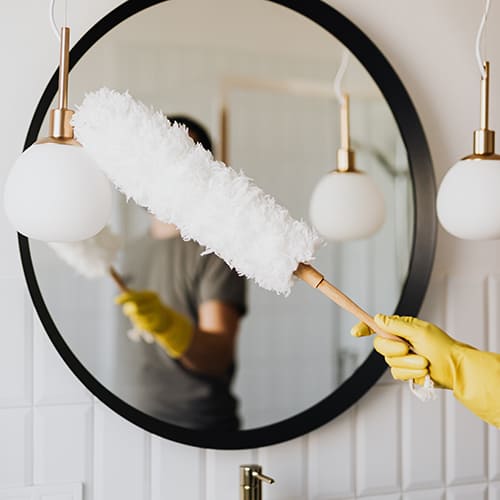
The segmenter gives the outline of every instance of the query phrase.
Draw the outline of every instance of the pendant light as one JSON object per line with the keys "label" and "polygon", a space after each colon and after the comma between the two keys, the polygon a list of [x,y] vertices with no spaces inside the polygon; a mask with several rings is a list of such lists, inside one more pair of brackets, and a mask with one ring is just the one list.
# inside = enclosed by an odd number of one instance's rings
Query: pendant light
{"label": "pendant light", "polygon": [[[50,111],[49,136],[39,140],[23,152],[9,172],[4,189],[4,205],[7,216],[14,228],[23,235],[36,239],[47,241],[75,241],[90,238],[100,231],[106,224],[110,216],[112,198],[110,185],[107,179],[73,136],[73,129],[70,123],[73,111],[68,108],[68,76],[70,28],[62,27],[60,31],[60,57],[58,107]],[[51,12],[53,13],[54,0],[51,1]]]}
{"label": "pendant light", "polygon": [[500,183],[500,156],[495,153],[495,132],[489,129],[489,91],[490,67],[488,62],[483,62],[479,50],[482,33],[489,9],[490,0],[487,0],[485,9],[476,40],[476,55],[481,74],[480,101],[480,128],[474,131],[473,138],[473,153],[456,163],[445,175],[439,189],[437,199],[437,215],[442,226],[450,233],[459,238],[473,240],[486,240],[500,238],[500,198],[498,194]]}
{"label": "pendant light", "polygon": [[[310,202],[310,218],[313,225],[324,238],[331,241],[345,241],[366,238],[372,235],[382,226],[385,216],[385,204],[381,191],[369,175],[355,168],[355,154],[350,145],[350,138],[349,95],[338,92],[340,107],[341,137],[341,146],[337,153],[337,168],[325,175],[315,187]],[[344,53],[343,59],[336,78],[336,88],[347,65],[347,52]]]}

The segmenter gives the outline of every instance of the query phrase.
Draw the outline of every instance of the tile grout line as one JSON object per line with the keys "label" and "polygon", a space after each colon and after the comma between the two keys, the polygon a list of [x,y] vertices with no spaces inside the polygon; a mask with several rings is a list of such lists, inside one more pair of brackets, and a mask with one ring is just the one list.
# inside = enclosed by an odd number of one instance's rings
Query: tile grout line
{"label": "tile grout line", "polygon": [[29,467],[31,475],[27,480],[28,483],[33,485],[35,481],[35,394],[35,368],[34,370],[35,362],[34,335],[34,316],[35,312],[32,306],[26,291],[25,290],[24,295],[25,318],[26,322],[25,327],[25,336],[30,339],[29,342],[29,348],[30,350],[28,358],[30,358],[31,363],[29,363],[30,369],[29,376],[26,377],[30,379],[31,424],[30,447],[30,467]]}
{"label": "tile grout line", "polygon": [[143,472],[145,485],[144,486],[144,496],[145,500],[152,500],[152,476],[151,478],[152,470],[152,438],[150,433],[144,430],[144,459]]}
{"label": "tile grout line", "polygon": [[[445,500],[447,497],[448,482],[447,459],[447,435],[446,431],[447,425],[446,426],[447,419],[448,407],[445,394],[441,399],[442,409],[442,418],[440,424],[443,438],[442,441],[442,455],[443,459],[441,465],[442,476],[444,481],[445,493]],[[444,312],[443,323],[444,323],[443,327],[447,333],[448,330],[449,316],[449,299],[448,295],[449,289],[449,277],[446,273],[443,278],[443,308]]]}
{"label": "tile grout line", "polygon": [[96,489],[95,482],[96,478],[95,461],[95,452],[96,448],[95,443],[95,400],[93,397],[91,401],[89,423],[89,435],[88,439],[89,443],[89,459],[90,463],[88,464],[89,470],[89,479],[91,483],[88,488],[84,488],[84,500],[94,500],[96,496]]}
{"label": "tile grout line", "polygon": [[308,472],[309,456],[309,440],[310,432],[302,438],[301,448],[303,457],[302,470],[303,479],[302,492],[306,499],[312,500],[310,497],[309,484],[310,484]]}
{"label": "tile grout line", "polygon": [[200,478],[199,476],[200,492],[200,500],[208,500],[208,486],[207,481],[208,473],[207,469],[208,465],[207,454],[208,453],[207,449],[199,449],[199,459],[200,463],[199,470]]}
{"label": "tile grout line", "polygon": [[[492,303],[493,297],[495,297],[495,289],[493,277],[489,274],[485,278],[484,295],[485,319],[485,345],[487,352],[492,349],[493,326],[495,322],[496,316],[495,312],[496,310]],[[489,426],[485,424],[484,438],[485,450],[485,474],[489,490],[490,470],[490,448],[489,446],[490,442],[489,438],[490,434]]]}
{"label": "tile grout line", "polygon": [[399,455],[397,461],[397,474],[399,485],[400,496],[402,499],[403,493],[403,452],[403,403],[404,405],[403,398],[402,385],[398,383],[397,388],[397,393],[398,403],[397,407],[398,411],[398,416],[397,429],[399,442],[398,445],[398,453]]}
{"label": "tile grout line", "polygon": [[358,441],[357,431],[358,427],[359,409],[360,404],[361,403],[357,402],[354,408],[354,413],[351,425],[352,433],[351,439],[352,451],[351,468],[352,466],[352,490],[355,498],[357,497],[358,489],[358,476],[356,467],[358,455],[357,451]]}

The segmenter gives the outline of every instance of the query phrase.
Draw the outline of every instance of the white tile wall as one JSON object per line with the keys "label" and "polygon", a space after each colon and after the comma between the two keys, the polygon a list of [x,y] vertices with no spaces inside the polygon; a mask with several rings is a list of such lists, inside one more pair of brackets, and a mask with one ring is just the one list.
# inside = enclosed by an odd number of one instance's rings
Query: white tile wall
{"label": "white tile wall", "polygon": [[[355,467],[357,478],[357,495],[370,495],[382,493],[389,493],[400,490],[401,464],[401,431],[400,427],[401,417],[400,411],[401,391],[402,387],[398,384],[374,387],[365,397],[363,401],[363,411],[358,413],[356,421],[356,441],[355,445],[356,455]],[[380,450],[384,450],[384,458],[380,460]]]}
{"label": "white tile wall", "polygon": [[[276,479],[276,484],[263,486],[266,498],[326,500],[355,498],[420,500],[447,499],[500,499],[500,431],[484,424],[455,402],[451,394],[441,394],[440,400],[423,404],[412,396],[405,385],[394,382],[387,377],[364,397],[360,403],[333,422],[306,436],[285,443],[256,450],[227,451],[203,450],[167,441],[150,435],[126,422],[92,398],[60,360],[35,319],[34,344],[31,335],[32,321],[14,301],[13,309],[19,329],[26,334],[11,341],[22,363],[13,370],[24,381],[12,387],[6,385],[3,401],[14,401],[0,410],[0,488],[37,484],[57,484],[70,481],[81,481],[84,485],[84,499],[91,500],[114,498],[139,500],[167,498],[202,500],[229,500],[238,494],[238,467],[244,463],[260,463],[265,472]],[[498,345],[497,313],[492,312],[498,302],[498,276],[487,279],[456,277],[435,282],[423,313],[427,319],[444,325],[443,317],[447,319],[446,328],[457,330],[462,336],[494,347]],[[469,316],[478,314],[489,303],[488,322],[474,323]],[[9,278],[6,282],[10,291],[17,282],[20,303],[24,304],[24,291],[18,282]],[[445,315],[435,302],[441,297],[445,297]],[[28,367],[34,351],[34,372]],[[463,293],[463,289],[473,291],[471,295]]]}
{"label": "white tile wall", "polygon": [[[10,397],[20,405],[0,409],[0,488],[37,484],[59,484],[70,481],[82,481],[84,500],[102,500],[112,498],[139,500],[159,499],[230,500],[238,494],[238,473],[240,463],[260,463],[267,474],[277,479],[274,485],[262,485],[267,498],[276,500],[379,499],[387,500],[480,499],[499,500],[500,431],[487,426],[454,401],[451,394],[441,394],[440,400],[424,404],[413,397],[406,386],[386,378],[366,395],[360,403],[333,422],[303,437],[281,444],[254,450],[227,451],[199,449],[171,442],[149,434],[128,423],[91,397],[63,364],[35,321],[35,369],[32,373],[24,367],[19,373],[31,373],[24,383],[8,389]],[[462,323],[449,323],[465,335],[470,335],[462,325],[469,320],[463,311],[465,299],[472,314],[497,300],[498,278],[468,280],[464,277],[437,281],[430,296],[431,300],[423,311],[426,318],[443,324],[434,301],[446,296],[446,319],[452,317],[451,308],[458,308],[457,318],[463,314]],[[496,337],[495,316],[490,313],[483,337],[491,346]],[[30,332],[31,322],[18,312],[22,327]],[[18,351],[28,362],[33,350],[24,347]],[[470,301],[459,289],[473,290],[476,298]],[[26,395],[35,394],[34,403]]]}
{"label": "white tile wall", "polygon": [[408,490],[419,488],[437,488],[444,485],[444,472],[443,468],[444,452],[443,399],[442,394],[439,401],[430,401],[424,404],[419,400],[408,390],[403,389],[402,406],[402,414],[406,417],[402,419],[402,443],[403,489]]}
{"label": "white tile wall", "polygon": [[335,426],[327,425],[321,432],[311,433],[308,439],[308,498],[343,498],[355,495],[355,462],[356,458],[354,446],[355,438],[355,430],[354,426],[356,409],[352,408],[338,418]]}
{"label": "white tile wall", "polygon": [[[248,450],[235,451],[213,450],[206,451],[206,469],[204,479],[204,484],[200,482],[202,497],[208,500],[231,500],[234,496],[235,492],[239,492],[239,464],[256,463],[256,457],[255,452]],[[233,470],[235,474],[227,473]]]}
{"label": "white tile wall", "polygon": [[172,497],[196,500],[202,500],[206,498],[205,494],[206,474],[205,470],[206,464],[206,454],[205,450],[183,445],[154,436],[152,440],[151,469],[151,500],[164,500]]}
{"label": "white tile wall", "polygon": [[486,484],[475,484],[471,485],[449,488],[447,491],[447,498],[450,500],[487,500],[488,488]]}
{"label": "white tile wall", "polygon": [[20,486],[31,483],[33,479],[32,475],[33,467],[33,417],[31,408],[16,408],[12,409],[0,409],[0,487],[5,486]]}
{"label": "white tile wall", "polygon": [[488,467],[490,481],[496,481],[500,480],[500,430],[493,427],[489,425],[488,432],[488,439],[489,461],[489,469]]}
{"label": "white tile wall", "polygon": [[448,485],[453,485],[473,482],[486,481],[487,471],[487,456],[486,425],[461,405],[448,392],[446,399],[446,411],[447,415],[446,424],[446,476]]}
{"label": "white tile wall", "polygon": [[489,492],[488,500],[500,500],[500,483],[490,483],[489,488]]}
{"label": "white tile wall", "polygon": [[0,407],[30,406],[32,402],[32,318],[31,306],[27,294],[23,276],[5,277],[0,276],[0,316],[2,320],[2,326],[0,334]]}
{"label": "white tile wall", "polygon": [[59,362],[59,355],[45,333],[43,327],[35,314],[34,323],[34,361],[33,365],[34,373],[34,402],[36,406],[56,404],[91,403],[91,397],[82,385],[65,364]]}
{"label": "white tile wall", "polygon": [[371,496],[363,497],[366,500],[402,500],[402,498],[400,494],[384,494],[382,495]]}
{"label": "white tile wall", "polygon": [[[488,316],[488,328],[489,332],[488,341],[488,350],[495,352],[500,352],[500,275],[491,275],[488,281],[488,300],[487,304]],[[489,467],[488,470],[490,481],[500,481],[500,430],[489,426],[488,432]]]}
{"label": "white tile wall", "polygon": [[262,485],[266,490],[266,498],[273,500],[286,498],[292,500],[298,500],[304,498],[307,494],[307,438],[303,437],[283,443],[260,449],[258,456],[258,461],[263,467],[267,474],[275,479],[276,483],[272,485]]}
{"label": "white tile wall", "polygon": [[438,489],[436,490],[424,490],[408,492],[403,495],[403,500],[445,500],[445,493],[444,489]]}
{"label": "white tile wall", "polygon": [[82,500],[82,483],[65,483],[63,484],[12,488],[0,489],[0,500]]}
{"label": "white tile wall", "polygon": [[92,405],[65,405],[59,406],[36,407],[34,413],[34,452],[33,456],[34,468],[34,484],[41,484],[81,480],[88,486],[92,479]]}
{"label": "white tile wall", "polygon": [[150,497],[151,443],[151,436],[140,429],[130,424],[99,403],[94,406],[95,415],[94,422],[93,448],[91,456],[94,462],[94,492],[86,497],[98,500],[107,500],[111,498],[116,498],[122,500],[145,500]]}

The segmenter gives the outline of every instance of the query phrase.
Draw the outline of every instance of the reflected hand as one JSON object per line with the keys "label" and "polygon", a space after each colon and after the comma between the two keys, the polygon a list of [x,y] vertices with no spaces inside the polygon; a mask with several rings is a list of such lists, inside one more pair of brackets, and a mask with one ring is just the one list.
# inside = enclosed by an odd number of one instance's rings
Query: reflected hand
{"label": "reflected hand", "polygon": [[[457,399],[482,419],[496,426],[500,426],[500,398],[498,398],[498,388],[500,384],[500,354],[480,351],[468,345],[456,341],[435,325],[412,317],[387,316],[379,314],[375,316],[375,322],[386,331],[407,340],[415,354],[409,354],[407,346],[399,342],[385,339],[377,336],[374,341],[374,348],[383,355],[390,366],[394,378],[405,380],[414,379],[418,383],[422,383],[428,372],[434,382],[443,388],[452,389]],[[352,329],[351,334],[360,337],[374,333],[361,322]]]}
{"label": "reflected hand", "polygon": [[142,291],[129,290],[129,291],[121,294],[114,301],[121,306],[124,313],[132,322],[137,329],[151,333],[158,344],[162,346],[171,357],[178,358],[182,356],[188,348],[191,342],[193,334],[193,327],[189,319],[163,304],[158,295],[154,292],[146,290]]}

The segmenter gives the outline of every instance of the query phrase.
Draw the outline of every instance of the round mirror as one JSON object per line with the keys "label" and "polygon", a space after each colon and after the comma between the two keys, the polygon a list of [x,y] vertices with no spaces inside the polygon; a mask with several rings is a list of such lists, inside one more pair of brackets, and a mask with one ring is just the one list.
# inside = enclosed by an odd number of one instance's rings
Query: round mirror
{"label": "round mirror", "polygon": [[[336,166],[336,152],[340,145],[339,95],[333,83],[343,56],[350,60],[340,86],[351,97],[350,134],[358,168],[370,176],[384,196],[385,222],[375,234],[357,241],[328,242],[317,251],[315,267],[367,311],[417,315],[432,267],[435,240],[434,187],[431,159],[419,119],[402,84],[382,54],[351,22],[320,0],[251,1],[247,0],[154,0],[143,2],[126,2],[94,26],[72,49],[70,81],[70,102],[80,103],[85,93],[104,86],[125,91],[173,119],[185,123],[194,139],[203,143],[219,158],[245,173],[289,210],[293,218],[308,220],[311,195],[320,178]],[[60,354],[88,389],[114,410],[146,430],[183,443],[212,448],[249,448],[271,444],[301,435],[331,420],[359,399],[383,373],[386,364],[372,350],[370,339],[352,339],[348,333],[357,320],[302,283],[296,283],[289,297],[277,296],[238,276],[214,256],[199,256],[204,250],[195,243],[182,241],[172,228],[161,227],[147,212],[116,193],[111,228],[123,239],[115,265],[130,288],[153,290],[166,305],[176,308],[200,325],[205,305],[219,302],[233,311],[231,359],[215,373],[168,356],[159,346],[128,334],[131,326],[114,299],[120,292],[110,278],[86,279],[69,266],[46,244],[19,236],[24,269],[33,301],[44,326]],[[36,140],[57,87],[55,74],[39,103],[29,131],[26,147]],[[215,351],[207,351],[207,360],[216,359]]]}

